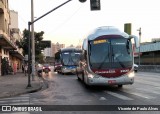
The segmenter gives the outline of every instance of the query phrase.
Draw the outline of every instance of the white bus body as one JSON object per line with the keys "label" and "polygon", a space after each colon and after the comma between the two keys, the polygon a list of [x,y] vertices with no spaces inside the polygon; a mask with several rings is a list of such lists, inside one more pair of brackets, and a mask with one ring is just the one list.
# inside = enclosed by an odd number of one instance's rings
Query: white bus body
{"label": "white bus body", "polygon": [[132,35],[128,35],[127,33],[123,32],[122,32],[116,28],[111,26],[103,26],[105,27],[100,27],[96,29],[84,39],[82,47],[82,55],[80,60],[79,65],[76,70],[78,79],[83,81],[86,85],[118,85],[120,88],[123,85],[129,84],[133,84],[134,82],[134,68],[133,66],[134,62],[133,51],[131,41],[132,38],[134,38],[135,43],[137,47],[139,46],[137,37]]}

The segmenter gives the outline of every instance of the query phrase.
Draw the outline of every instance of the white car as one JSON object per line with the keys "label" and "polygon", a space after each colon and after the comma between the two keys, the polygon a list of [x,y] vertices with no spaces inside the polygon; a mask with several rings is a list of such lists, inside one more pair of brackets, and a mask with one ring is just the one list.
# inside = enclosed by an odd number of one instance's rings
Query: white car
{"label": "white car", "polygon": [[136,64],[134,64],[134,71],[137,72],[138,70],[138,65]]}
{"label": "white car", "polygon": [[43,69],[43,65],[41,64],[37,64],[36,68],[38,72],[39,71],[42,71]]}

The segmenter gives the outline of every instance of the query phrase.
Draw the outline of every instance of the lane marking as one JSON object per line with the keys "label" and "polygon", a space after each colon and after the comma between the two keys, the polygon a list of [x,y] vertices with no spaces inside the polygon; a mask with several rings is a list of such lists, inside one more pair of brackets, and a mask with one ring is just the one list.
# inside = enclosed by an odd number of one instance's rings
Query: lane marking
{"label": "lane marking", "polygon": [[142,91],[143,91],[152,93],[160,95],[160,91],[153,90],[149,89],[139,88],[135,88]]}
{"label": "lane marking", "polygon": [[104,100],[108,100],[104,97],[101,97],[98,99],[103,101]]}
{"label": "lane marking", "polygon": [[147,93],[139,93],[141,92],[137,93],[138,92],[125,91],[122,90],[122,92],[123,92],[134,95],[144,98],[149,99],[154,99],[156,98],[148,95],[145,94]]}
{"label": "lane marking", "polygon": [[133,100],[133,99],[123,95],[113,92],[109,91],[105,91],[105,93],[109,94],[115,97],[119,98],[123,100]]}

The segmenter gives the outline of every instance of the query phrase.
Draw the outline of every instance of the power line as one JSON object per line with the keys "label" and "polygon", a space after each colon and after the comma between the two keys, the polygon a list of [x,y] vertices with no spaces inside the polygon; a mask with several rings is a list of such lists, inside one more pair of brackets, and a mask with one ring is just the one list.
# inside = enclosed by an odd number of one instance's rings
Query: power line
{"label": "power line", "polygon": [[52,33],[54,30],[54,32],[61,28],[63,26],[70,20],[71,20],[73,16],[75,16],[78,11],[83,7],[81,5],[78,9],[77,7],[77,10],[69,17],[63,22],[54,29],[48,32],[48,34]]}

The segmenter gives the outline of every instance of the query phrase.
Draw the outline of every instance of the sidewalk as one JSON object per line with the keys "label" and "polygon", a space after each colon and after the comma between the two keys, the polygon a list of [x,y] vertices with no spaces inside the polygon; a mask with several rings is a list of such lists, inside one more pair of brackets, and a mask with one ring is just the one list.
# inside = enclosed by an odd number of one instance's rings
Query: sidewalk
{"label": "sidewalk", "polygon": [[19,72],[14,75],[8,75],[0,76],[0,98],[2,98],[14,96],[27,93],[34,92],[42,89],[43,83],[43,82],[42,78],[40,78],[37,76],[36,75],[33,81],[32,79],[32,75],[30,80],[31,84],[31,87],[27,88],[28,82],[28,73],[26,77],[25,74],[21,72]]}

